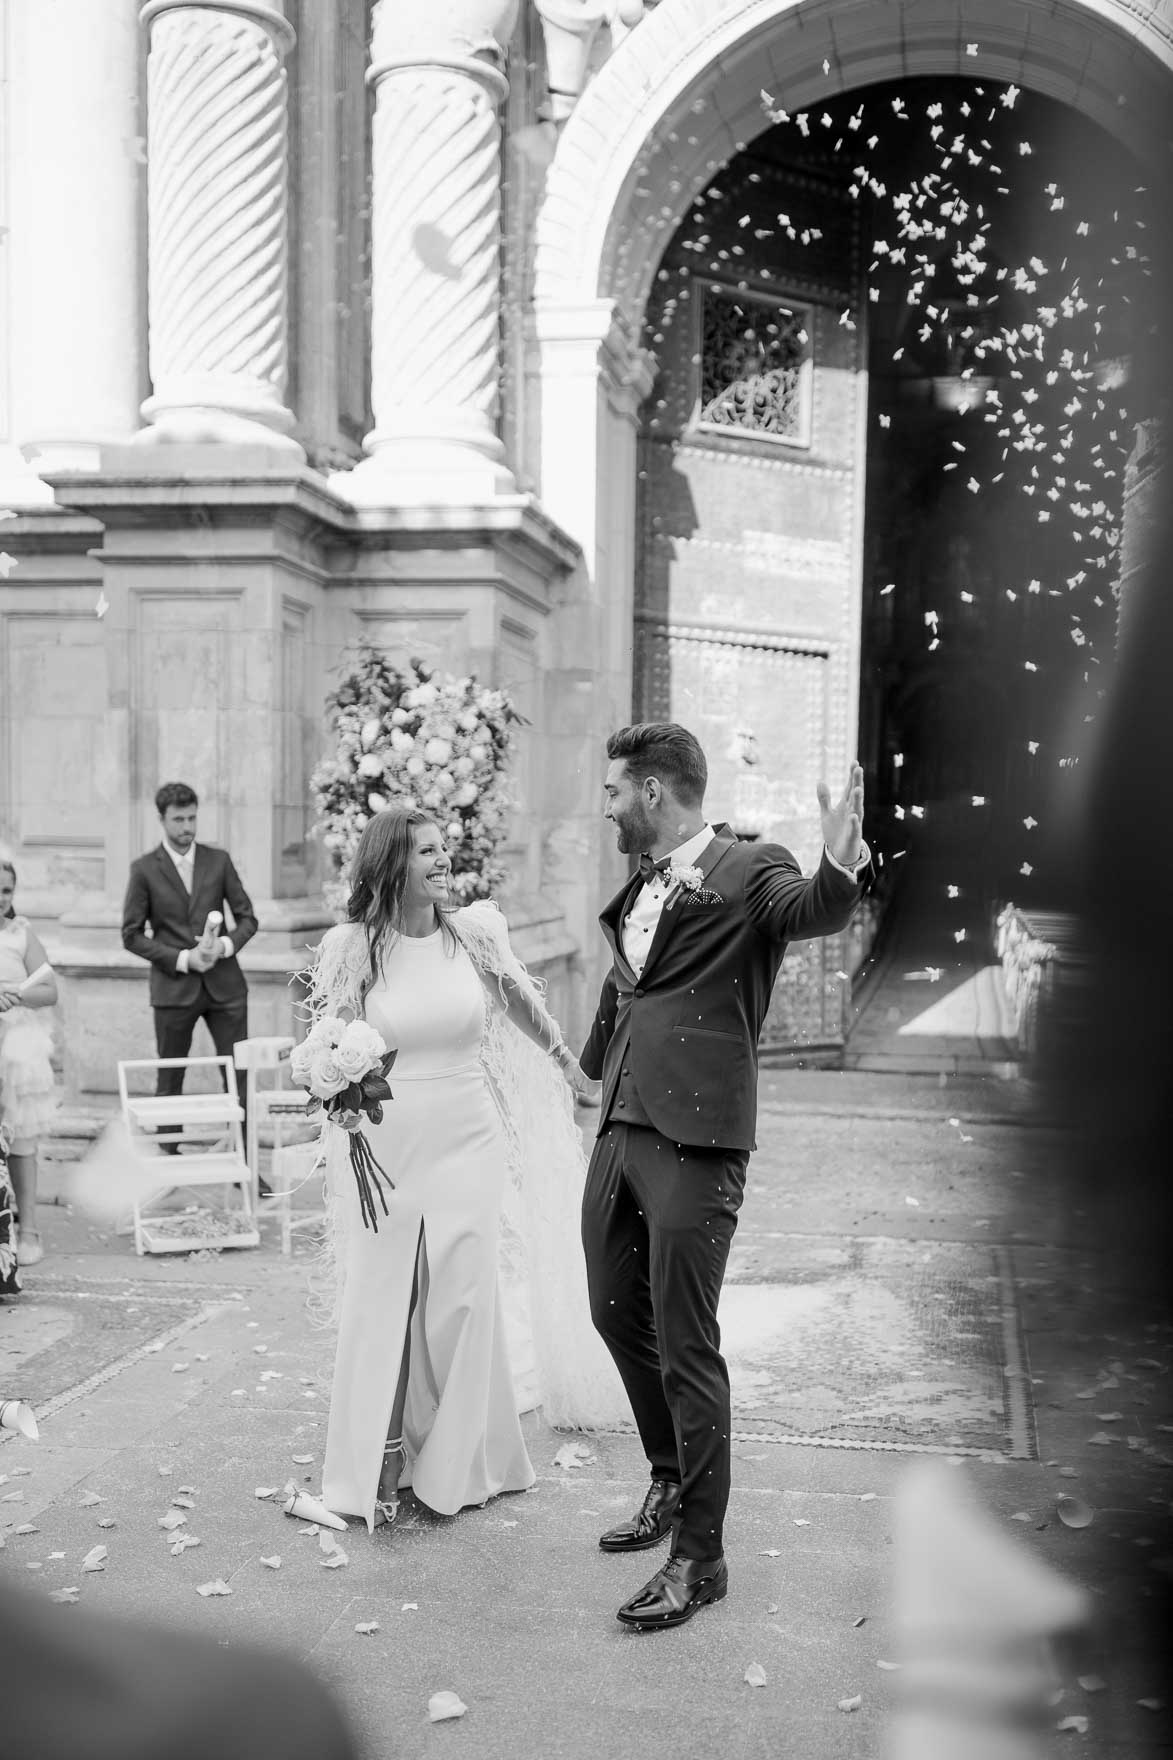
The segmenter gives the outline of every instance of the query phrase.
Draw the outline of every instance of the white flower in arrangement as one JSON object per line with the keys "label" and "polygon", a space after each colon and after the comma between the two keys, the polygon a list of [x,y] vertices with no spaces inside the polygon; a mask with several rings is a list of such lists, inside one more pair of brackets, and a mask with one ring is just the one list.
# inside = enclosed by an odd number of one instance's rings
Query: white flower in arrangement
{"label": "white flower in arrangement", "polygon": [[350,1082],[356,1080],[381,1061],[387,1050],[386,1043],[379,1033],[365,1022],[356,1020],[348,1023],[339,1043],[333,1050],[338,1067]]}
{"label": "white flower in arrangement", "polygon": [[368,796],[368,804],[374,812],[379,813],[386,811],[390,803],[382,794],[372,791]]}
{"label": "white flower in arrangement", "polygon": [[488,749],[485,745],[477,743],[470,747],[468,755],[472,759],[473,763],[478,765],[484,763],[488,756]]}
{"label": "white flower in arrangement", "polygon": [[681,887],[684,891],[695,892],[700,890],[704,882],[704,873],[699,867],[684,865],[671,864],[668,871],[668,877],[671,885]]}
{"label": "white flower in arrangement", "polygon": [[432,737],[427,742],[424,748],[424,756],[428,763],[441,766],[446,765],[452,757],[452,747],[448,740],[438,737]]}
{"label": "white flower in arrangement", "polygon": [[367,751],[359,761],[358,770],[360,775],[374,777],[382,774],[383,766],[382,758],[376,753]]}
{"label": "white flower in arrangement", "polygon": [[394,727],[389,736],[391,748],[400,754],[413,750],[415,745],[415,739],[413,735],[400,727]]}
{"label": "white flower in arrangement", "polygon": [[381,730],[381,724],[378,718],[373,717],[364,722],[360,735],[362,746],[369,748],[373,746],[378,737]]}
{"label": "white flower in arrangement", "polygon": [[438,809],[442,804],[442,797],[434,787],[423,794],[423,803],[424,807],[434,810]]}
{"label": "white flower in arrangement", "polygon": [[[322,1046],[336,1046],[341,1040],[347,1023],[340,1017],[324,1015],[316,1021],[310,1031],[304,1044],[312,1049],[316,1049]],[[300,1046],[295,1048],[290,1061],[304,1048]]]}
{"label": "white flower in arrangement", "polygon": [[454,803],[459,807],[471,806],[477,798],[479,791],[475,783],[471,782],[465,782],[458,789],[454,797]]}
{"label": "white flower in arrangement", "polygon": [[449,771],[443,770],[434,778],[434,788],[443,796],[451,795],[456,786],[455,779]]}
{"label": "white flower in arrangement", "polygon": [[314,1051],[310,1061],[306,1084],[313,1093],[324,1099],[331,1097],[348,1085],[350,1079],[340,1065],[337,1047],[319,1046]]}
{"label": "white flower in arrangement", "polygon": [[450,841],[455,841],[459,839],[463,836],[463,826],[460,820],[454,820],[449,822],[445,829],[445,836]]}
{"label": "white flower in arrangement", "polygon": [[475,709],[467,709],[458,716],[458,726],[466,732],[471,732],[477,729],[481,718]]}
{"label": "white flower in arrangement", "polygon": [[455,760],[451,767],[455,775],[459,778],[466,778],[471,775],[475,766],[472,759],[467,755],[462,755]]}
{"label": "white flower in arrangement", "polygon": [[401,707],[398,707],[392,711],[390,718],[391,725],[394,727],[402,727],[409,718],[406,710]]}
{"label": "white flower in arrangement", "polygon": [[414,777],[420,777],[425,773],[426,767],[424,760],[420,755],[416,754],[407,759],[405,766],[406,773]]}

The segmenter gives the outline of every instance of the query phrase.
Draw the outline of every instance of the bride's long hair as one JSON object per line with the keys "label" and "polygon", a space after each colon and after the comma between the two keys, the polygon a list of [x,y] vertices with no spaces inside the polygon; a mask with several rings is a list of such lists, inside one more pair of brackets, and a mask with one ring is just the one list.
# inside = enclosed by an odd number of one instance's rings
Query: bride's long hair
{"label": "bride's long hair", "polygon": [[[425,827],[438,829],[433,815],[419,809],[390,808],[374,815],[363,830],[351,866],[351,887],[346,908],[346,921],[362,925],[366,931],[370,968],[363,984],[363,998],[379,975],[380,963],[401,931],[409,860],[413,852],[415,830]],[[450,952],[457,940],[442,907],[437,906],[437,915]]]}

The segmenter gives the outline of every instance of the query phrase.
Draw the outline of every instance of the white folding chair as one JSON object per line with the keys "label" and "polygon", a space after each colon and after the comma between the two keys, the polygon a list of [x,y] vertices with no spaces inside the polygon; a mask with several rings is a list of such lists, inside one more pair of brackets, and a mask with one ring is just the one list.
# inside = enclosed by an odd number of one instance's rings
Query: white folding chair
{"label": "white folding chair", "polygon": [[[316,1129],[313,1142],[304,1141],[308,1119],[306,1107],[310,1097],[306,1090],[285,1085],[290,1053],[296,1041],[290,1036],[269,1036],[239,1041],[234,1048],[234,1062],[246,1075],[247,1122],[246,1153],[252,1181],[253,1204],[259,1215],[275,1212],[280,1218],[282,1253],[290,1254],[292,1230],[317,1223],[320,1212],[292,1218],[292,1196],[310,1177],[317,1160]],[[266,1177],[270,1193],[262,1199],[258,1190],[262,1171],[260,1141],[262,1124],[271,1129],[272,1145]],[[271,1077],[271,1085],[261,1085],[263,1076]]]}
{"label": "white folding chair", "polygon": [[[136,1196],[133,1209],[133,1229],[136,1254],[188,1252],[207,1247],[256,1246],[260,1239],[254,1215],[252,1180],[244,1151],[242,1110],[238,1101],[232,1060],[226,1057],[123,1060],[118,1065],[120,1103],[132,1154],[158,1176],[149,1195]],[[172,1191],[213,1187],[225,1187],[225,1206],[219,1219],[207,1211],[159,1213],[156,1205]],[[166,1068],[215,1074],[219,1083],[208,1090],[161,1097],[153,1091],[158,1070]],[[170,1156],[161,1153],[161,1140],[179,1140],[189,1128],[198,1141],[197,1153]],[[137,1092],[139,1084],[150,1081],[151,1093]]]}

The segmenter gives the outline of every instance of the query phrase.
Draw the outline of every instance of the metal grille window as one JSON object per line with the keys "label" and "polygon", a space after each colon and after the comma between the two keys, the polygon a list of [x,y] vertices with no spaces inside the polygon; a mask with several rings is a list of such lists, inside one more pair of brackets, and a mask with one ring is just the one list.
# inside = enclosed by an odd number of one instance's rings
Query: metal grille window
{"label": "metal grille window", "polygon": [[698,425],[702,428],[798,444],[808,444],[812,315],[805,309],[709,284],[703,287],[699,371]]}

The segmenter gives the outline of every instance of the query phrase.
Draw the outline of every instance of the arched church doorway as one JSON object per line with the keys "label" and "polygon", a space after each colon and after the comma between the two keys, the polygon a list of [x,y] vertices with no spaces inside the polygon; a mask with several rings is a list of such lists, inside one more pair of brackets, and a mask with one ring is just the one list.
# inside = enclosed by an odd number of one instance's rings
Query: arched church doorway
{"label": "arched church doorway", "polygon": [[[635,523],[633,705],[638,718],[678,718],[697,729],[711,757],[713,802],[739,833],[783,841],[809,866],[819,851],[815,784],[844,750],[858,749],[870,782],[869,834],[881,863],[876,915],[925,894],[898,884],[914,868],[956,906],[957,923],[991,925],[999,901],[1065,900],[1064,803],[1112,661],[1123,464],[1143,408],[1148,330],[1144,176],[1125,148],[1069,108],[1001,81],[959,78],[890,81],[791,113],[761,91],[765,130],[699,188],[655,269],[640,339],[657,366],[639,421]],[[801,947],[784,971],[765,1040],[777,1048],[832,1045],[843,1032],[852,943],[843,939]],[[939,937],[961,934],[944,908],[928,914]],[[925,957],[944,966],[951,949],[942,944]]]}

